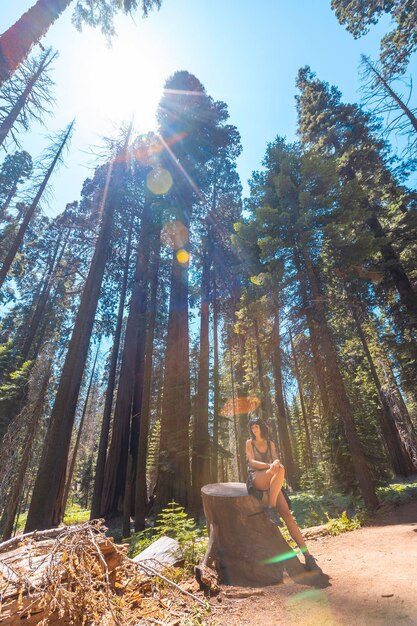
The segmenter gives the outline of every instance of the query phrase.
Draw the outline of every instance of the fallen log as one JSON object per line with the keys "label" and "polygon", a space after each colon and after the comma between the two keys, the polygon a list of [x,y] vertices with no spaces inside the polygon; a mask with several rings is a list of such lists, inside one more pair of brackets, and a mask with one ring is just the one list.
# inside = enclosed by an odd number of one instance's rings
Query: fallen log
{"label": "fallen log", "polygon": [[290,570],[290,574],[300,574],[303,570],[294,552],[283,538],[279,529],[268,517],[262,505],[255,497],[248,495],[245,483],[219,483],[204,486],[201,492],[209,536],[209,545],[202,563],[196,569],[196,578],[204,585],[211,588],[210,578],[215,571],[220,582],[229,585],[259,587],[280,582],[283,576],[284,567]]}
{"label": "fallen log", "polygon": [[162,571],[167,568],[178,565],[184,561],[179,542],[172,538],[166,536],[162,536],[141,552],[131,559],[139,566],[143,564],[147,565],[157,571]]}
{"label": "fallen log", "polygon": [[113,624],[132,626],[143,623],[171,623],[171,615],[178,616],[181,624],[187,622],[192,609],[198,603],[203,614],[206,608],[206,603],[149,565],[149,560],[136,563],[126,556],[127,546],[116,545],[104,534],[105,528],[101,522],[95,521],[60,529],[58,536],[53,538],[42,535],[41,542],[33,535],[12,543],[12,549],[0,553],[0,626],[15,626],[23,624],[30,626],[43,624],[65,626],[87,624],[94,626]]}
{"label": "fallen log", "polygon": [[18,535],[10,539],[0,543],[0,553],[8,551],[22,543],[28,541],[32,539],[38,542],[40,541],[58,537],[63,531],[63,527],[57,528],[49,529],[41,531],[34,531],[29,533]]}
{"label": "fallen log", "polygon": [[[48,624],[59,624],[63,626],[74,622],[68,599],[73,592],[75,599],[81,600],[84,592],[81,588],[82,577],[100,590],[103,597],[115,584],[117,570],[124,560],[127,547],[119,548],[93,525],[87,524],[81,528],[62,528],[42,533],[33,533],[2,544],[0,558],[0,624],[10,626],[24,623],[28,626],[33,626],[46,618]],[[80,587],[78,597],[75,588],[78,583]],[[89,594],[89,588],[84,591]]]}

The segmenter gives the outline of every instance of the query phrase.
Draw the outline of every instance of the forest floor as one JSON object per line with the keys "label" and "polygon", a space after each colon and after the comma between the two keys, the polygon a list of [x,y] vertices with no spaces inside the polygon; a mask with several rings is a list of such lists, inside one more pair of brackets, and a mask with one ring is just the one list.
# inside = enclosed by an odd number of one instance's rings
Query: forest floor
{"label": "forest floor", "polygon": [[233,626],[246,624],[264,626],[380,626],[417,626],[417,501],[413,501],[380,514],[371,524],[354,531],[335,536],[320,537],[315,540],[309,540],[309,548],[316,558],[324,574],[322,578],[303,576],[302,580],[293,580],[285,573],[283,583],[253,591],[254,595],[244,598],[237,596],[251,592],[246,588],[233,588],[223,587],[219,597],[211,599],[210,604],[215,608],[210,618],[202,623],[220,626]]}

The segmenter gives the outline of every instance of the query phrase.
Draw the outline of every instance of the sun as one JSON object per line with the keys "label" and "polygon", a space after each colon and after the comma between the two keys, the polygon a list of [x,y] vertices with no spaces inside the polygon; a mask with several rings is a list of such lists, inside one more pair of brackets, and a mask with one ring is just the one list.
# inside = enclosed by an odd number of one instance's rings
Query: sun
{"label": "sun", "polygon": [[129,122],[133,116],[135,130],[141,132],[155,129],[156,125],[155,113],[163,90],[163,85],[169,74],[168,62],[160,43],[155,44],[146,37],[146,33],[126,27],[118,29],[118,37],[114,39],[112,46],[108,47],[100,34],[96,32],[89,32],[88,50],[78,51],[78,65],[82,82],[79,88],[81,103],[77,119],[77,124],[86,125],[90,131],[101,132],[102,127],[112,125],[116,127],[121,124]]}

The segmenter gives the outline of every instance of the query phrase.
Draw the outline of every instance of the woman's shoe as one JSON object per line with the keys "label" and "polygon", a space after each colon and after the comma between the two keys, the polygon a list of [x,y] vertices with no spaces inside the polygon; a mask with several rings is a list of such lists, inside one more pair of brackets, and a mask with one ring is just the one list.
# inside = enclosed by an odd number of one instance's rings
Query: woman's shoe
{"label": "woman's shoe", "polygon": [[307,571],[312,571],[321,572],[321,569],[317,563],[317,561],[313,555],[309,554],[308,554],[306,555],[305,556],[305,567]]}
{"label": "woman's shoe", "polygon": [[279,516],[275,507],[268,507],[267,509],[266,507],[266,512],[270,520],[275,524],[280,525],[281,521]]}

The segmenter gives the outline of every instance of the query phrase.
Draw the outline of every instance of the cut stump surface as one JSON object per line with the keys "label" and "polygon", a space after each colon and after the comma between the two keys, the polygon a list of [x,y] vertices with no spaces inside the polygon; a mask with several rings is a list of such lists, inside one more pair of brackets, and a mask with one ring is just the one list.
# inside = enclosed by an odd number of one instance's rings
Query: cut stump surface
{"label": "cut stump surface", "polygon": [[278,528],[268,517],[261,503],[255,497],[248,495],[245,483],[219,483],[206,485],[202,489],[202,498],[210,539],[208,549],[201,565],[217,570],[221,583],[232,585],[258,587],[276,583],[282,580],[285,563],[289,557],[290,561],[297,561],[295,554],[283,538]]}

